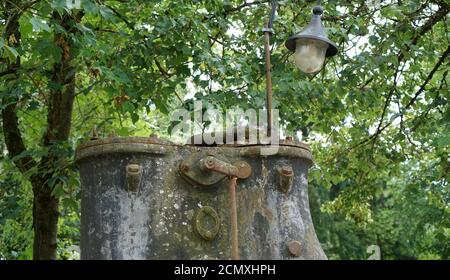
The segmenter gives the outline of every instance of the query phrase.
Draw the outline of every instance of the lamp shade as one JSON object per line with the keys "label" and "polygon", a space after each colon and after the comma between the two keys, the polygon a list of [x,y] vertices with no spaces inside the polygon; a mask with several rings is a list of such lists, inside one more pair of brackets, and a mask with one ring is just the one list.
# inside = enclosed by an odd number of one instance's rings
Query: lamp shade
{"label": "lamp shade", "polygon": [[[334,56],[337,52],[337,47],[335,43],[328,39],[324,28],[321,22],[321,16],[323,12],[323,8],[321,6],[317,6],[313,8],[313,14],[312,19],[308,26],[302,31],[290,37],[286,40],[285,45],[291,51],[295,52],[299,43],[304,45],[308,41],[310,42],[315,40],[323,42],[327,44],[328,46],[325,53],[325,56],[328,57]],[[305,40],[306,42],[301,42]]]}

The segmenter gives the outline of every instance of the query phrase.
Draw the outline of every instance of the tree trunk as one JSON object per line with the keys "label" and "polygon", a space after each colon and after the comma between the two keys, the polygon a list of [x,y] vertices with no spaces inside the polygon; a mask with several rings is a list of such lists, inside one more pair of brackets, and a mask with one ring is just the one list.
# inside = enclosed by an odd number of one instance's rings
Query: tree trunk
{"label": "tree trunk", "polygon": [[34,198],[33,209],[34,238],[33,251],[33,259],[38,260],[55,260],[56,258],[58,219],[59,214],[58,212],[59,200],[51,195],[52,190],[48,185],[44,185],[39,188],[33,187]]}
{"label": "tree trunk", "polygon": [[[74,50],[73,43],[69,36],[77,32],[73,25],[74,21],[79,22],[82,15],[78,14],[73,16],[67,14],[62,16],[58,12],[53,12],[53,19],[66,29],[67,33],[56,33],[54,39],[55,45],[61,49],[62,54],[61,61],[53,66],[51,82],[60,86],[55,89],[50,90],[50,98],[48,106],[47,127],[43,142],[45,146],[57,145],[68,140],[70,134],[73,106],[75,94],[75,78],[76,68],[73,63],[74,56]],[[62,165],[66,159],[61,157],[57,154],[51,154],[42,158],[38,169],[43,170],[42,174],[48,174],[43,178],[33,183],[34,203],[33,208],[34,230],[34,236],[33,259],[56,259],[57,239],[57,232],[59,199],[52,195],[52,191],[55,186],[50,186],[48,182],[54,176],[53,170]]]}

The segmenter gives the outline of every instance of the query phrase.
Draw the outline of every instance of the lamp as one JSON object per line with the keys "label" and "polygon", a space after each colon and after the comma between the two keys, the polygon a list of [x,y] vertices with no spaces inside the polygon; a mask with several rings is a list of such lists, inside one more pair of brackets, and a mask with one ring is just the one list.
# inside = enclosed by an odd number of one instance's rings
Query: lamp
{"label": "lamp", "polygon": [[[301,32],[288,38],[284,45],[290,50],[295,53],[295,63],[300,70],[307,73],[313,73],[319,71],[323,66],[326,57],[330,57],[337,54],[337,47],[335,43],[328,39],[324,28],[321,22],[321,16],[324,10],[319,1],[317,6],[313,7],[313,14],[312,19],[308,26]],[[266,89],[267,127],[267,135],[270,136],[272,129],[272,89],[271,68],[270,57],[271,53],[270,48],[270,36],[274,33],[272,29],[277,7],[277,0],[271,0],[272,7],[268,23],[263,29],[264,37],[265,59]]]}
{"label": "lamp", "polygon": [[312,19],[308,26],[302,31],[290,37],[286,40],[285,45],[288,49],[294,52],[295,64],[300,70],[306,73],[313,73],[319,71],[322,67],[326,57],[334,56],[337,52],[337,48],[335,43],[328,39],[327,35],[321,22],[321,16],[324,10],[322,6],[315,6],[313,9],[313,14]]}

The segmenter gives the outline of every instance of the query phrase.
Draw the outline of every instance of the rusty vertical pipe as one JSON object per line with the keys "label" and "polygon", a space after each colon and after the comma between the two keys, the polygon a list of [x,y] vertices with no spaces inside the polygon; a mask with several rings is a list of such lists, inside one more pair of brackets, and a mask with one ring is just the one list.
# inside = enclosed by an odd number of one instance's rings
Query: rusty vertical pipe
{"label": "rusty vertical pipe", "polygon": [[237,177],[232,177],[229,187],[229,199],[230,205],[231,227],[231,259],[234,260],[239,260],[238,241],[238,229],[237,214],[236,193]]}
{"label": "rusty vertical pipe", "polygon": [[270,32],[268,28],[268,25],[266,25],[266,30],[264,33],[264,37],[265,59],[265,64],[266,86],[266,98],[267,120],[267,136],[271,136],[272,120],[272,83],[271,76],[270,43]]}
{"label": "rusty vertical pipe", "polygon": [[271,1],[271,11],[268,22],[265,26],[263,30],[264,34],[265,61],[266,88],[266,98],[267,120],[267,136],[271,137],[272,125],[272,88],[271,69],[270,37],[273,32],[272,28],[275,17],[277,6],[277,1]]}

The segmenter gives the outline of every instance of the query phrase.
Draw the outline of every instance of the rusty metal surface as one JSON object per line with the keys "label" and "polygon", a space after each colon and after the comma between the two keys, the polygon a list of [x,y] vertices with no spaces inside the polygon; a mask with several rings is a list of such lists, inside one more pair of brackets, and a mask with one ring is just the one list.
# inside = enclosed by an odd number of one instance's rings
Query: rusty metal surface
{"label": "rusty metal surface", "polygon": [[237,200],[236,195],[237,181],[237,177],[232,177],[229,184],[229,190],[228,194],[229,198],[230,216],[230,220],[231,226],[230,225],[231,239],[230,249],[231,251],[231,260],[240,260],[239,251],[239,241],[238,226],[239,228],[237,209]]}
{"label": "rusty metal surface", "polygon": [[[166,140],[156,138],[138,137],[128,137],[124,138],[120,137],[114,137],[110,138],[98,139],[86,142],[78,146],[75,155],[75,159],[78,161],[86,157],[108,154],[109,153],[137,153],[158,154],[163,155],[167,153],[175,151],[180,148],[192,146],[199,151],[208,151],[208,149],[202,149],[202,147],[221,148],[234,147],[239,148],[240,155],[244,157],[261,157],[261,150],[269,146],[263,145],[250,145],[230,144],[214,146],[190,145],[178,145]],[[303,158],[312,164],[313,160],[309,145],[302,142],[294,142],[291,140],[280,140],[280,143],[277,155],[289,157],[296,157]]]}
{"label": "rusty metal surface", "polygon": [[[160,142],[147,138],[132,137],[100,139],[81,144],[75,153],[80,170],[82,188],[81,245],[81,259],[231,259],[231,222],[228,194],[230,178],[226,176],[221,180],[206,188],[183,177],[180,170],[180,164],[195,152],[220,158],[224,157],[230,163],[247,162],[253,170],[247,179],[239,180],[236,188],[239,252],[241,259],[326,259],[316,236],[310,214],[307,190],[307,171],[312,162],[310,150],[303,147],[282,144],[277,155],[263,156],[259,154],[262,146],[183,146]],[[143,167],[137,192],[129,191],[126,168],[130,163]],[[284,192],[280,184],[280,172],[277,167],[289,166],[293,169],[292,184],[290,192]],[[298,256],[294,256],[288,248],[293,239],[303,245]],[[216,226],[217,219],[221,224]]]}

